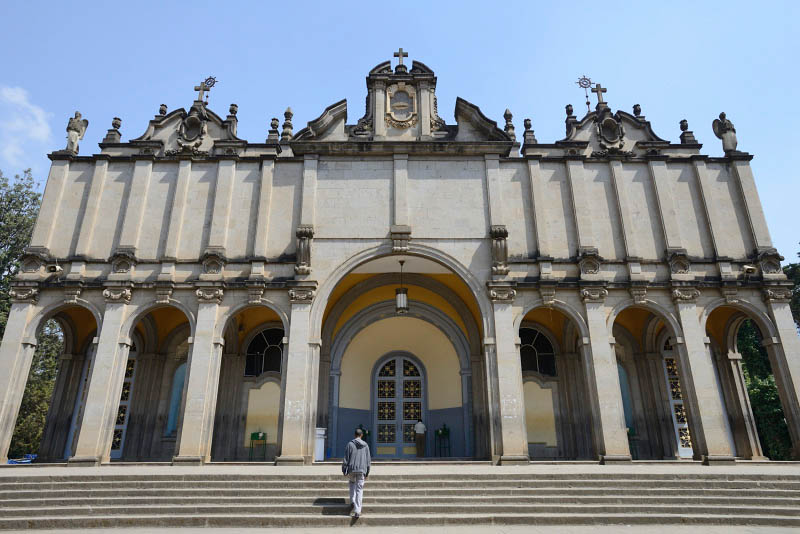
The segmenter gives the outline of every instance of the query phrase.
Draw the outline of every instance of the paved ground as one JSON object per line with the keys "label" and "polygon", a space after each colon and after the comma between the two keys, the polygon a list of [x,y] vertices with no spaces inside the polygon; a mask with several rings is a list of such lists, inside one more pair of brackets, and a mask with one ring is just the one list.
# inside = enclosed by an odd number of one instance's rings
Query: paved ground
{"label": "paved ground", "polygon": [[[468,527],[428,527],[424,529],[424,534],[601,534],[674,534],[677,529],[684,529],[687,527],[667,526],[627,526],[611,525],[609,526],[588,526],[580,527],[558,526],[547,527],[521,526],[496,527],[490,526]],[[177,528],[165,531],[169,534],[186,534],[190,533],[215,534],[251,534],[257,532],[272,534],[280,532],[294,534],[348,533],[351,528],[241,529],[195,529]],[[701,531],[706,534],[797,534],[797,528],[752,527],[703,526],[694,525],[689,527],[690,531]],[[420,532],[418,528],[359,527],[358,533],[369,533],[408,534]],[[89,531],[93,533],[164,534],[164,529],[97,529]],[[31,531],[2,531],[17,534]],[[41,532],[56,532],[54,531],[37,531]]]}

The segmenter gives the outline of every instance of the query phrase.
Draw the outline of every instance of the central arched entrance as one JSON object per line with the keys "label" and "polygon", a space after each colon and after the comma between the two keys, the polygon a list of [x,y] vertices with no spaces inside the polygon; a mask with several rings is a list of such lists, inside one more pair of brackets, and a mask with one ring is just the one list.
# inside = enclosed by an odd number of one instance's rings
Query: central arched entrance
{"label": "central arched entrance", "polygon": [[[424,440],[426,457],[485,458],[489,456],[490,429],[487,397],[485,361],[481,345],[483,314],[471,288],[453,270],[431,259],[406,254],[374,258],[350,269],[330,291],[322,323],[317,413],[317,426],[327,429],[326,458],[340,458],[356,427],[367,429],[374,457],[400,459],[418,456],[414,426],[420,418],[428,429]],[[408,292],[408,313],[397,314],[394,292],[401,287],[398,262],[401,258],[405,263],[403,286]]]}

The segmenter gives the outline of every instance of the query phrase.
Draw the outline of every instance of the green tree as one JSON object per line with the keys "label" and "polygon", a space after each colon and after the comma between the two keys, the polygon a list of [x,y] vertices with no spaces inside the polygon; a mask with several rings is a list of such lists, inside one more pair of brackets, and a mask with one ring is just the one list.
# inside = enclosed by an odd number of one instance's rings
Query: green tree
{"label": "green tree", "polygon": [[[800,330],[800,262],[798,263],[792,263],[784,266],[783,270],[787,277],[794,283],[792,300],[790,305],[794,319],[798,329]],[[800,253],[798,253],[798,257],[800,257]]]}
{"label": "green tree", "polygon": [[54,320],[50,320],[45,323],[37,337],[38,344],[34,354],[8,454],[9,459],[21,457],[25,454],[34,454],[38,452],[43,430],[53,391],[58,367],[59,356],[62,351],[63,343],[63,333],[58,323]]}
{"label": "green tree", "polygon": [[[19,261],[30,240],[42,196],[36,191],[36,183],[29,169],[9,180],[0,170],[0,338],[4,333],[11,303],[9,292],[11,281],[19,269]],[[33,359],[8,457],[16,457],[26,453],[37,453],[44,423],[52,394],[58,362],[63,343],[63,335],[56,321],[49,321],[43,326],[39,339],[39,343]]]}
{"label": "green tree", "polygon": [[791,441],[777,387],[767,353],[761,343],[762,336],[753,322],[747,319],[742,325],[737,334],[737,343],[739,351],[742,355],[743,371],[757,430],[764,455],[773,460],[791,460]]}
{"label": "green tree", "polygon": [[29,168],[23,172],[22,176],[16,175],[13,180],[9,180],[0,170],[0,339],[3,335],[10,307],[9,287],[12,279],[19,269],[19,261],[25,248],[29,243],[39,208],[41,196],[35,189],[36,184]]}

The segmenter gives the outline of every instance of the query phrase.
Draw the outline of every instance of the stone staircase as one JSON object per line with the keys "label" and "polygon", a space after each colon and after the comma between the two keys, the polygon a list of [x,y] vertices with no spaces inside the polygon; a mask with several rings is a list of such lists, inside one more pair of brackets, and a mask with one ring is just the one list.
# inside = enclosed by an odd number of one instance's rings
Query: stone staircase
{"label": "stone staircase", "polygon": [[82,474],[78,468],[63,468],[60,475],[39,475],[34,471],[19,475],[5,473],[0,479],[0,529],[50,529],[132,527],[284,527],[481,525],[710,524],[800,527],[800,475],[774,474],[655,473],[511,473],[373,474],[366,483],[363,516],[357,521],[350,519],[346,483],[341,475],[315,474],[312,468],[299,475],[261,474],[171,474],[166,466],[163,474]]}

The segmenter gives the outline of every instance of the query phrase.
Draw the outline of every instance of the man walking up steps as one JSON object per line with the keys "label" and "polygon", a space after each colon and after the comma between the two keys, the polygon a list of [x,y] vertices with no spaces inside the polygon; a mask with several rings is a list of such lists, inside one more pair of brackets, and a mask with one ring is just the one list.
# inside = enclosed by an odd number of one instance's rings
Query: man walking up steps
{"label": "man walking up steps", "polygon": [[347,444],[342,465],[342,472],[349,480],[350,503],[354,518],[359,518],[361,513],[364,483],[369,474],[371,462],[370,450],[368,445],[363,439],[363,431],[359,428],[355,430],[355,437]]}

